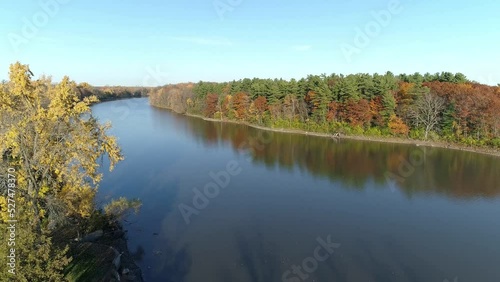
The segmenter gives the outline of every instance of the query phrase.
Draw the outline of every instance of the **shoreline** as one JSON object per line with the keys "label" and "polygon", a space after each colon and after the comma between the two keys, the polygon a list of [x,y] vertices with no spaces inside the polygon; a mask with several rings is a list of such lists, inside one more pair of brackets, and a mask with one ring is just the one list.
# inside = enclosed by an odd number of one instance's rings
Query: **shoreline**
{"label": "shoreline", "polygon": [[[129,278],[125,281],[132,281],[140,282],[144,281],[142,270],[136,262],[133,257],[130,251],[129,246],[129,240],[125,235],[128,230],[126,229],[122,222],[117,221],[117,224],[122,231],[123,229],[123,236],[119,237],[113,239],[110,245],[111,248],[118,249],[121,251],[122,257],[121,259],[122,263],[122,268],[130,270],[132,275],[135,278]],[[149,99],[148,95],[144,97],[116,97],[104,100],[100,100],[97,102],[90,105],[91,106],[97,105],[103,103],[123,100],[132,99],[140,99],[145,98]]]}
{"label": "shoreline", "polygon": [[212,122],[229,123],[244,125],[257,129],[281,133],[295,134],[336,139],[341,139],[372,142],[399,144],[421,146],[455,150],[476,153],[496,157],[500,157],[500,150],[491,148],[471,147],[454,143],[448,143],[436,141],[430,141],[406,139],[395,137],[379,137],[365,136],[345,135],[341,135],[336,138],[333,134],[314,132],[309,132],[299,129],[271,128],[253,124],[248,122],[232,120],[208,118],[200,115],[188,113],[179,113],[167,108],[155,106],[150,104],[152,107],[169,110],[175,113],[191,117],[199,118],[203,120]]}

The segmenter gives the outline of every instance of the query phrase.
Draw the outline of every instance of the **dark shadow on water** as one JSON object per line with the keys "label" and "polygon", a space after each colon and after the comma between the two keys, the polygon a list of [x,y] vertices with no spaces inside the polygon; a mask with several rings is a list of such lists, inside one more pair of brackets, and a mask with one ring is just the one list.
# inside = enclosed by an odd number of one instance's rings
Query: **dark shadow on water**
{"label": "dark shadow on water", "polygon": [[144,249],[140,244],[136,249],[135,251],[131,252],[131,255],[135,262],[141,262],[143,259],[145,254],[145,250]]}
{"label": "dark shadow on water", "polygon": [[239,263],[245,270],[250,280],[248,281],[257,282],[280,281],[280,275],[275,271],[280,269],[279,261],[279,257],[272,250],[277,248],[272,246],[266,245],[264,238],[259,234],[254,238],[249,239],[243,233],[236,233],[235,238],[238,251],[240,255],[240,259]]}
{"label": "dark shadow on water", "polygon": [[150,270],[148,270],[148,281],[177,282],[181,282],[185,281],[186,277],[189,273],[191,269],[192,261],[187,244],[178,250],[175,250],[167,244],[164,246],[162,254],[154,258],[155,260],[154,264]]}

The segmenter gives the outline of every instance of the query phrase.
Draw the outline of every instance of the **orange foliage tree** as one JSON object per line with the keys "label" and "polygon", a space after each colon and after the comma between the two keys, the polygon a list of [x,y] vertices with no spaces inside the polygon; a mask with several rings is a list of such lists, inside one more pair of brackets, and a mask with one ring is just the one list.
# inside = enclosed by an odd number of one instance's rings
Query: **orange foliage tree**
{"label": "orange foliage tree", "polygon": [[391,115],[390,119],[388,123],[388,126],[393,134],[396,135],[402,135],[407,136],[409,132],[409,128],[403,121],[403,120],[395,115]]}
{"label": "orange foliage tree", "polygon": [[370,123],[372,117],[370,111],[370,106],[369,102],[365,99],[356,100],[354,99],[349,99],[343,104],[339,113],[340,116],[343,121],[349,122],[351,126],[359,126],[363,127]]}
{"label": "orange foliage tree", "polygon": [[328,110],[329,110],[327,114],[327,121],[331,121],[330,122],[336,119],[337,117],[339,107],[339,103],[334,101],[335,102],[330,102],[328,106]]}
{"label": "orange foliage tree", "polygon": [[238,118],[244,120],[246,119],[248,109],[250,104],[250,100],[247,94],[243,92],[239,92],[234,96],[233,103],[234,109]]}

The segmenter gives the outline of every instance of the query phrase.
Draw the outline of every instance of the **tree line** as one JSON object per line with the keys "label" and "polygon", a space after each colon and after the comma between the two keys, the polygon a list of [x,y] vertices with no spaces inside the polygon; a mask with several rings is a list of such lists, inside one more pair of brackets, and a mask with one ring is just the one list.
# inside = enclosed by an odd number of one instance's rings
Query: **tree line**
{"label": "tree line", "polygon": [[163,86],[150,91],[150,101],[153,106],[169,108],[181,113],[199,114],[210,118],[236,120],[277,128],[299,129],[311,132],[338,133],[349,135],[392,136],[416,139],[435,140],[462,143],[468,145],[500,147],[500,87],[484,85],[470,80],[462,73],[443,72],[434,74],[402,74],[398,75],[388,72],[384,74],[353,74],[349,75],[335,74],[310,75],[299,80],[245,78],[241,80],[221,83],[206,82],[190,83]]}
{"label": "tree line", "polygon": [[76,89],[80,99],[87,97],[94,96],[98,98],[101,102],[114,100],[118,99],[135,98],[147,97],[150,89],[152,88],[147,87],[134,87],[112,86],[103,86],[99,87],[97,86],[93,86],[85,82],[82,82],[77,85]]}

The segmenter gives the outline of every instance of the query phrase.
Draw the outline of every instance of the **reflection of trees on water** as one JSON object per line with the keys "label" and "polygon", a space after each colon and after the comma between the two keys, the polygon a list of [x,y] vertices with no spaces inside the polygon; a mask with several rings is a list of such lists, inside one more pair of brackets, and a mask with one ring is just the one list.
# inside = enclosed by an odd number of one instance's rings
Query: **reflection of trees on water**
{"label": "reflection of trees on water", "polygon": [[333,139],[293,134],[287,134],[275,132],[266,133],[270,141],[263,144],[259,139],[259,130],[248,126],[204,121],[200,119],[181,116],[176,116],[178,122],[186,123],[185,130],[207,146],[218,146],[222,143],[229,144],[237,151],[242,143],[251,144],[253,161],[271,167],[278,166],[283,169],[299,169],[307,172],[317,177],[327,178],[333,181],[341,181],[346,188],[363,189],[368,181],[372,181],[380,185],[389,187],[386,176],[387,172],[397,173],[403,163],[411,161],[413,156],[422,158],[422,162],[412,166],[414,171],[396,186],[409,196],[419,193],[436,193],[458,198],[487,197],[499,196],[500,192],[500,159],[495,157],[460,151],[409,145],[343,140],[335,143]]}

